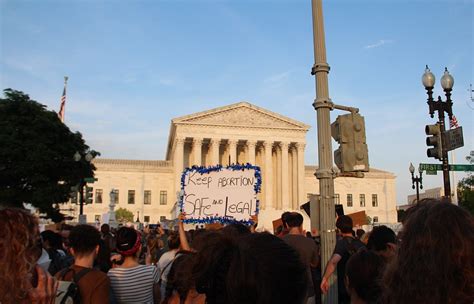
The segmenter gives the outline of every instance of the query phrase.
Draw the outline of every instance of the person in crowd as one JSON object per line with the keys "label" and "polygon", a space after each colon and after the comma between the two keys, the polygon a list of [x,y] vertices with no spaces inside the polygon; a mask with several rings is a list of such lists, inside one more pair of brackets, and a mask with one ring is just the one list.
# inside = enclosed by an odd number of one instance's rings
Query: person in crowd
{"label": "person in crowd", "polygon": [[362,240],[362,238],[365,233],[365,231],[364,230],[359,228],[359,229],[356,230],[356,238],[360,240]]}
{"label": "person in crowd", "polygon": [[367,242],[367,248],[372,251],[381,256],[386,263],[392,259],[395,256],[397,248],[397,239],[394,231],[385,225],[380,225],[382,226],[377,226],[373,228]]}
{"label": "person in crowd", "polygon": [[180,249],[180,239],[179,235],[174,232],[171,232],[168,237],[168,245],[169,251],[165,252],[160,258],[157,265],[159,277],[161,294],[164,295],[166,290],[167,278],[169,272],[176,255]]}
{"label": "person in crowd", "polygon": [[281,219],[282,223],[278,228],[277,226],[277,230],[275,234],[276,235],[279,237],[283,237],[284,235],[288,234],[289,229],[287,225],[287,217],[292,213],[290,212],[283,212],[281,216]]}
{"label": "person in crowd", "polygon": [[94,261],[97,256],[99,251],[100,233],[95,227],[87,225],[77,225],[70,231],[69,240],[70,250],[74,258],[74,265],[68,268],[62,270],[56,274],[56,278],[62,281],[73,281],[78,285],[81,298],[81,303],[87,304],[102,303],[108,303],[110,298],[110,281],[106,274],[98,270],[93,269]]}
{"label": "person in crowd", "polygon": [[103,239],[99,239],[99,249],[96,260],[95,260],[94,264],[94,268],[106,273],[112,268],[112,263],[110,258],[111,256],[111,252],[108,246]]}
{"label": "person in crowd", "polygon": [[461,304],[474,302],[474,217],[464,209],[446,201],[431,199],[424,199],[408,210],[401,235],[402,239],[397,252],[391,263],[388,264],[384,275],[384,301],[389,304],[396,303],[428,303]]}
{"label": "person in crowd", "polygon": [[303,264],[305,266],[308,278],[307,303],[314,303],[315,299],[315,294],[311,272],[312,274],[311,268],[316,268],[319,264],[319,249],[314,240],[311,238],[306,237],[303,231],[303,216],[299,213],[293,212],[286,216],[286,223],[288,230],[288,234],[287,234],[281,238],[298,253]]}
{"label": "person in crowd", "polygon": [[329,279],[333,272],[337,270],[338,288],[338,303],[343,304],[350,303],[350,297],[345,288],[344,280],[346,264],[352,254],[361,248],[365,248],[365,245],[360,241],[354,238],[352,234],[353,223],[351,218],[347,215],[339,216],[336,222],[336,226],[340,232],[340,238],[337,242],[333,254],[327,264],[321,282],[321,290],[325,295],[329,288]]}
{"label": "person in crowd", "polygon": [[138,260],[142,248],[141,243],[141,234],[131,227],[123,227],[118,230],[116,238],[116,247],[122,258],[119,267],[112,268],[108,273],[110,280],[112,289],[117,303],[160,303],[159,275],[157,268],[151,265],[139,265]]}
{"label": "person in crowd", "polygon": [[236,238],[247,235],[247,234],[251,233],[249,227],[243,224],[239,223],[234,223],[224,226],[221,230],[221,232],[225,235],[231,238]]}
{"label": "person in crowd", "polygon": [[0,303],[5,304],[27,303],[40,304],[51,303],[55,298],[58,285],[57,281],[44,269],[37,265],[37,261],[41,254],[42,248],[37,219],[26,210],[13,208],[5,208],[0,210]]}
{"label": "person in crowd", "polygon": [[101,228],[100,226],[101,236],[102,239],[108,247],[109,251],[111,252],[115,251],[115,238],[113,234],[112,234],[110,230],[110,226],[107,224],[102,224]]}
{"label": "person in crowd", "polygon": [[384,263],[382,258],[373,252],[363,249],[353,254],[348,260],[346,265],[345,286],[350,296],[351,304],[364,304],[379,303],[382,291],[380,281],[380,276],[382,272]]}
{"label": "person in crowd", "polygon": [[195,261],[192,268],[192,278],[196,285],[197,292],[206,296],[206,303],[211,304],[223,303],[234,304],[240,303],[279,304],[287,303],[302,304],[306,297],[308,278],[306,269],[296,251],[281,239],[268,233],[252,233],[238,239],[229,239],[221,233],[213,232],[214,234],[203,248],[197,252]]}
{"label": "person in crowd", "polygon": [[43,247],[47,252],[51,262],[48,268],[48,272],[53,276],[60,270],[64,268],[68,267],[73,263],[73,259],[68,257],[63,249],[62,242],[62,238],[60,234],[50,230],[46,230],[40,233],[41,236]]}

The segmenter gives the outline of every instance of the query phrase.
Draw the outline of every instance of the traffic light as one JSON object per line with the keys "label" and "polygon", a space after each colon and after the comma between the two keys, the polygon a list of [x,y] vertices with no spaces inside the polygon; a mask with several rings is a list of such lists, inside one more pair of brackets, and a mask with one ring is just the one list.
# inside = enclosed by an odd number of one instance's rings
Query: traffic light
{"label": "traffic light", "polygon": [[441,138],[442,136],[440,127],[439,123],[437,123],[433,125],[426,125],[425,127],[425,131],[426,135],[431,135],[426,138],[426,142],[427,146],[434,146],[431,148],[427,149],[427,156],[435,158],[439,160],[442,160],[442,142]]}
{"label": "traffic light", "polygon": [[338,116],[335,122],[331,126],[332,137],[340,144],[339,148],[334,152],[334,159],[337,166],[342,172],[356,172],[360,171],[365,172],[369,172],[368,153],[368,148],[366,143],[365,128],[365,122],[363,117],[357,113],[352,113],[350,114],[342,115]]}
{"label": "traffic light", "polygon": [[86,186],[85,189],[85,204],[92,204],[93,200],[93,188],[91,187]]}

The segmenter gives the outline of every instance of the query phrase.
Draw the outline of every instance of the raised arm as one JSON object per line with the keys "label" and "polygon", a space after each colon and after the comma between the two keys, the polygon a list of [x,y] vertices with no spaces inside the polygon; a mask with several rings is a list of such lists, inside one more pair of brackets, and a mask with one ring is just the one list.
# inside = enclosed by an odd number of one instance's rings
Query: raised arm
{"label": "raised arm", "polygon": [[188,242],[185,230],[184,229],[184,225],[183,221],[185,218],[185,213],[183,212],[179,214],[178,221],[178,228],[180,241],[181,249],[184,250],[191,251],[191,248]]}

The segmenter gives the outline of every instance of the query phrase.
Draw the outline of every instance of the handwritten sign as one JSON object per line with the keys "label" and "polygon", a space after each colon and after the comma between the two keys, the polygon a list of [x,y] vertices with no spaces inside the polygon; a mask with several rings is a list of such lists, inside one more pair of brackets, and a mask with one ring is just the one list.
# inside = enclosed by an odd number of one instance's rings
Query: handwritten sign
{"label": "handwritten sign", "polygon": [[238,164],[225,167],[220,166],[210,167],[194,167],[185,169],[181,178],[181,183],[183,194],[180,200],[180,210],[186,213],[186,223],[212,223],[219,222],[224,224],[234,222],[250,223],[251,216],[258,214],[259,202],[257,198],[257,194],[260,190],[261,181],[260,168],[249,164],[243,165]]}

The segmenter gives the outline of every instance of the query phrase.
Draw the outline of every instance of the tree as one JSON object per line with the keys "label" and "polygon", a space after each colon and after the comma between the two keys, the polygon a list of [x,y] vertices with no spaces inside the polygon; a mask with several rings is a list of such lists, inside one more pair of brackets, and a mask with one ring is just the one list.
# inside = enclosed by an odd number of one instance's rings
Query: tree
{"label": "tree", "polygon": [[457,189],[458,197],[458,204],[462,207],[469,211],[470,213],[474,215],[474,175],[469,175],[468,177],[464,178],[460,181],[459,181]]}
{"label": "tree", "polygon": [[124,208],[120,208],[115,211],[115,213],[116,219],[120,222],[133,222],[133,220],[134,214],[129,210]]}
{"label": "tree", "polygon": [[84,155],[88,152],[95,156],[100,154],[88,148],[79,132],[74,133],[64,124],[59,119],[56,112],[47,110],[45,106],[31,99],[22,92],[10,89],[4,89],[5,98],[0,98],[0,205],[23,208],[25,204],[30,204],[56,222],[60,221],[64,218],[59,209],[59,204],[67,202],[69,198],[71,187],[77,185],[83,177],[93,177],[95,169],[94,165],[84,160],[77,162],[72,158],[77,151]]}

